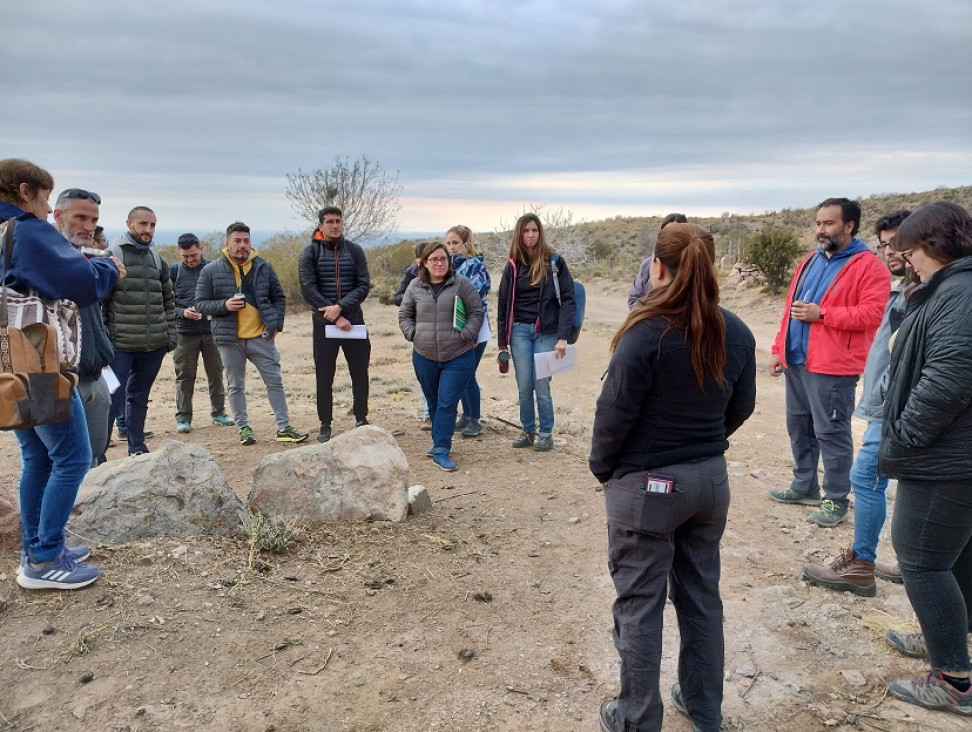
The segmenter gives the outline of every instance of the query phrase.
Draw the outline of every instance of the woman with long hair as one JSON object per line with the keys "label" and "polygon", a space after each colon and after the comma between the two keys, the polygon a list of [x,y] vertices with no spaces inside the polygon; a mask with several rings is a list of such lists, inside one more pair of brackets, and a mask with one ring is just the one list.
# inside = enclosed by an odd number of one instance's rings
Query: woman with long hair
{"label": "woman with long hair", "polygon": [[[71,414],[67,420],[15,431],[21,454],[19,496],[22,530],[22,554],[16,580],[20,586],[29,589],[74,589],[86,586],[97,580],[101,573],[98,568],[84,563],[90,554],[87,546],[67,547],[64,534],[80,485],[91,465],[92,451],[81,397],[76,388],[72,394]],[[96,303],[110,292],[124,270],[116,257],[88,259],[45,220],[51,211],[48,200],[55,183],[49,172],[26,160],[0,159],[0,223],[5,231],[13,226],[11,266],[1,264],[4,286],[23,294],[33,290],[48,300],[67,299],[83,308]]]}
{"label": "woman with long hair", "polygon": [[[536,214],[526,213],[517,220],[499,290],[497,324],[500,360],[511,351],[518,390],[519,412],[522,433],[511,443],[514,448],[534,447],[535,451],[547,451],[553,448],[554,410],[550,387],[550,377],[536,379],[534,357],[538,353],[554,352],[557,359],[564,356],[575,313],[573,281],[565,262],[546,241],[542,223]],[[560,299],[553,281],[556,275],[559,286]],[[536,429],[539,414],[539,435]]]}
{"label": "woman with long hair", "polygon": [[886,633],[889,644],[911,655],[927,655],[931,672],[918,678],[892,681],[890,693],[911,704],[972,716],[972,690],[967,635],[972,627],[972,453],[968,447],[972,442],[972,217],[959,204],[938,201],[919,208],[902,222],[892,244],[911,265],[922,284],[910,297],[904,319],[893,339],[879,460],[880,473],[898,479],[891,533],[906,591],[921,628],[921,634]]}
{"label": "woman with long hair", "polygon": [[437,242],[424,245],[419,262],[418,275],[407,287],[399,310],[399,325],[406,339],[413,343],[413,366],[427,403],[432,424],[431,434],[434,444],[426,453],[440,469],[452,472],[458,467],[451,457],[452,440],[455,430],[457,405],[475,368],[476,337],[482,324],[483,310],[479,293],[468,279],[455,273],[446,244]]}
{"label": "woman with long hair", "polygon": [[671,691],[675,707],[693,719],[696,730],[716,730],[720,728],[724,647],[719,548],[730,500],[726,460],[727,439],[751,414],[755,405],[755,339],[740,318],[720,307],[713,237],[698,225],[676,223],[660,231],[650,266],[652,287],[630,313],[612,342],[612,357],[596,410],[590,459],[591,472],[604,484],[608,530],[609,567],[618,595],[613,607],[615,644],[621,659],[621,690],[617,699],[603,702],[599,715],[604,732],[627,729],[661,730],[663,707],[658,688],[666,585],[676,612],[681,636],[677,682]]}
{"label": "woman with long hair", "polygon": [[[487,296],[490,290],[491,284],[489,273],[484,264],[484,256],[477,249],[471,229],[463,225],[458,225],[450,228],[446,233],[446,244],[450,251],[457,274],[464,276],[472,282],[481,296],[483,309],[483,323],[477,338],[475,353],[476,369],[479,365],[491,335],[488,318]],[[484,430],[481,424],[481,389],[476,379],[475,370],[462,396],[462,414],[455,426],[463,437],[475,437],[483,434]]]}

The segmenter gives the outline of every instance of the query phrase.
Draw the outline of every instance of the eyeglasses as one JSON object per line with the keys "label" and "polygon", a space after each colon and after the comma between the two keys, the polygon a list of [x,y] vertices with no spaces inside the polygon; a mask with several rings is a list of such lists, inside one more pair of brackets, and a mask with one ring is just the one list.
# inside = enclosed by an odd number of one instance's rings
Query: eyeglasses
{"label": "eyeglasses", "polygon": [[892,241],[886,242],[881,241],[876,245],[876,249],[878,250],[885,249],[893,245],[893,239]]}
{"label": "eyeglasses", "polygon": [[906,262],[911,263],[911,257],[913,252],[913,248],[902,251],[897,252]]}
{"label": "eyeglasses", "polygon": [[91,200],[95,205],[100,205],[102,201],[101,197],[97,194],[83,189],[75,188],[71,188],[61,192],[58,198],[58,202],[73,199]]}
{"label": "eyeglasses", "polygon": [[428,264],[443,264],[448,262],[448,257],[431,257],[426,260]]}

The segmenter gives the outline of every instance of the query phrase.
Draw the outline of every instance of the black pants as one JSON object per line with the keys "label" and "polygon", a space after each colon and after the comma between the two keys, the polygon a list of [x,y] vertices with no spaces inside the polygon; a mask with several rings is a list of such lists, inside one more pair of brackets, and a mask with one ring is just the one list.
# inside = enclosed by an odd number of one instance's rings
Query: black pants
{"label": "black pants", "polygon": [[369,380],[368,372],[371,348],[370,339],[329,339],[325,337],[324,323],[315,317],[313,331],[313,352],[316,372],[317,394],[317,408],[320,421],[325,425],[331,425],[333,413],[333,397],[332,390],[335,373],[338,350],[343,349],[352,382],[353,409],[356,422],[366,419],[368,412]]}

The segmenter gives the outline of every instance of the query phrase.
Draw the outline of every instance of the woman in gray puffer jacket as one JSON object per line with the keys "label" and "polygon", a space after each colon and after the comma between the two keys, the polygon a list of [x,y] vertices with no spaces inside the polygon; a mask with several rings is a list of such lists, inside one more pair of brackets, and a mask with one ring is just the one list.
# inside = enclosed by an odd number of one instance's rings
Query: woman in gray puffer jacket
{"label": "woman in gray puffer jacket", "polygon": [[482,301],[476,288],[467,278],[455,274],[448,249],[441,243],[431,243],[424,246],[419,262],[418,275],[409,285],[403,297],[399,314],[399,323],[405,338],[413,343],[413,366],[427,402],[432,423],[431,434],[434,446],[426,453],[442,470],[455,471],[457,466],[450,456],[456,420],[457,405],[476,367],[475,351],[477,335],[483,320]]}

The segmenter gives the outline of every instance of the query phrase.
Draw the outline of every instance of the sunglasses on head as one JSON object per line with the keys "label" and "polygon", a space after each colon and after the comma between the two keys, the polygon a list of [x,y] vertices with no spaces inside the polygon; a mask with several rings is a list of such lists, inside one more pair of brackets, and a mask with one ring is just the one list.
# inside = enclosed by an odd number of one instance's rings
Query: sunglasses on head
{"label": "sunglasses on head", "polygon": [[101,204],[101,197],[97,194],[83,189],[75,188],[65,190],[61,193],[58,199],[60,201],[74,199],[91,200],[94,204],[99,205]]}

